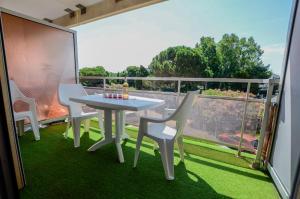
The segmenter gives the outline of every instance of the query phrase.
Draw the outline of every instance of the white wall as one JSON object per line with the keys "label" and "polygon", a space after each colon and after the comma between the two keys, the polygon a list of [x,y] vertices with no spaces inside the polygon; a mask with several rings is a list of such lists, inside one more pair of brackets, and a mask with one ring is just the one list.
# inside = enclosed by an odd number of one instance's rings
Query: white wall
{"label": "white wall", "polygon": [[272,169],[271,170],[279,182],[289,195],[291,191],[300,153],[300,7],[298,6],[293,31],[292,33],[290,51],[288,58],[288,63],[286,73],[279,114],[278,126],[274,142],[274,147],[271,160]]}

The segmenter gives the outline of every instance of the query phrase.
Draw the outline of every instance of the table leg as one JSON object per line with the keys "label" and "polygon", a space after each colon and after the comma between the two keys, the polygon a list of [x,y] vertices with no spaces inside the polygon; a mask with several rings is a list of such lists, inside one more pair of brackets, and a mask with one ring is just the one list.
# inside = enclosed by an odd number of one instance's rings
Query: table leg
{"label": "table leg", "polygon": [[115,143],[117,148],[118,154],[119,159],[120,163],[124,163],[124,158],[122,149],[121,145],[123,126],[123,117],[124,111],[118,110],[115,111],[115,116],[116,126],[115,124],[116,132]]}
{"label": "table leg", "polygon": [[131,137],[126,133],[125,129],[125,125],[126,121],[125,122],[126,118],[125,111],[122,111],[120,115],[121,116],[121,120],[122,124],[121,123],[122,127],[122,131],[121,135],[122,139],[128,139]]}
{"label": "table leg", "polygon": [[105,145],[113,142],[114,140],[112,136],[112,110],[105,110],[104,113],[104,123],[105,121],[104,128],[104,135],[105,133],[104,139],[96,143],[89,148],[88,151],[94,151]]}

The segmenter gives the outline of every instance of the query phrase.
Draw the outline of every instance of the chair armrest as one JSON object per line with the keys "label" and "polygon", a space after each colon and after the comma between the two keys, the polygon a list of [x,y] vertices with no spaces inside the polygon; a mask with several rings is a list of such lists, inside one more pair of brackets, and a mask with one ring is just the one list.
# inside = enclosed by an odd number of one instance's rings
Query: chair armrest
{"label": "chair armrest", "polygon": [[33,98],[25,97],[27,98],[22,98],[21,100],[29,104],[35,104],[35,99]]}
{"label": "chair armrest", "polygon": [[22,101],[28,104],[29,104],[30,108],[34,108],[35,110],[36,106],[36,103],[34,98],[24,97],[20,98],[17,99],[21,101]]}
{"label": "chair armrest", "polygon": [[167,108],[163,109],[168,112],[175,112],[177,110],[175,109]]}
{"label": "chair armrest", "polygon": [[163,117],[165,118],[170,116],[177,110],[175,109],[165,108],[164,110]]}
{"label": "chair armrest", "polygon": [[146,117],[142,116],[141,118],[140,116],[140,122],[143,123],[149,123],[147,122],[154,123],[163,123],[169,121],[169,118],[162,118],[164,119],[158,118]]}

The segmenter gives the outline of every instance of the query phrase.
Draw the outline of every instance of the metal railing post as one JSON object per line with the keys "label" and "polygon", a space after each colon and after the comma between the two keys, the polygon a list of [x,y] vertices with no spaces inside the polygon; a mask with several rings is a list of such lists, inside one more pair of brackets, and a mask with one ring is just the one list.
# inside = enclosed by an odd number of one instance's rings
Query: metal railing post
{"label": "metal railing post", "polygon": [[177,94],[176,107],[178,105],[180,100],[181,86],[181,80],[178,80],[177,83],[178,84],[177,87]]}
{"label": "metal railing post", "polygon": [[269,79],[268,83],[268,87],[266,99],[264,112],[260,134],[258,145],[255,162],[254,162],[252,166],[256,168],[258,168],[260,167],[262,151],[264,143],[265,135],[266,132],[269,119],[270,108],[271,104],[272,97],[274,86],[272,79]]}
{"label": "metal railing post", "polygon": [[247,87],[247,91],[245,101],[243,116],[242,121],[241,131],[240,140],[238,148],[238,151],[237,156],[240,156],[241,155],[241,151],[243,139],[243,137],[245,129],[245,124],[247,111],[249,96],[250,92],[251,84],[252,83],[248,82]]}
{"label": "metal railing post", "polygon": [[106,89],[106,78],[103,78],[103,91],[107,90]]}

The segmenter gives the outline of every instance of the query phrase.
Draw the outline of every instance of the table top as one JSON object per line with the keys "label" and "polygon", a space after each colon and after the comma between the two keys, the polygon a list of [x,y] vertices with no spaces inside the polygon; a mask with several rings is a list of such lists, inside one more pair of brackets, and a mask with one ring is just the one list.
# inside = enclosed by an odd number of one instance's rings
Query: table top
{"label": "table top", "polygon": [[165,102],[164,100],[148,98],[141,97],[135,96],[129,96],[129,100],[120,99],[104,98],[102,94],[99,94],[95,95],[91,95],[78,97],[74,98],[70,98],[70,102],[71,101],[84,104],[93,108],[100,109],[124,110],[135,111],[146,110],[146,109],[158,107],[164,104]]}

